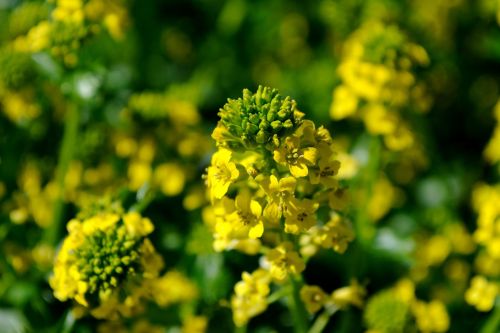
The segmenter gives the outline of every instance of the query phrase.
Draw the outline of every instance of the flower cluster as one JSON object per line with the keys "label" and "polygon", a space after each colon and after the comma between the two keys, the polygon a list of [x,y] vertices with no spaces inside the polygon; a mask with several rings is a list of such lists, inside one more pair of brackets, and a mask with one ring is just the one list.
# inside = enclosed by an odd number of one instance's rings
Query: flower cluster
{"label": "flower cluster", "polygon": [[488,312],[494,307],[497,296],[500,295],[500,287],[498,280],[500,276],[500,272],[493,267],[497,266],[500,259],[500,236],[499,232],[500,224],[500,207],[498,204],[500,200],[500,185],[492,186],[485,184],[478,184],[474,190],[472,198],[472,204],[478,215],[477,226],[473,236],[477,244],[481,246],[481,251],[476,258],[476,269],[478,274],[471,279],[469,288],[465,293],[465,299],[468,304],[472,305],[479,311]]}
{"label": "flower cluster", "polygon": [[49,279],[56,298],[62,301],[74,300],[76,313],[82,315],[88,312],[94,317],[112,320],[135,315],[142,312],[147,301],[153,301],[161,307],[184,302],[190,302],[198,297],[198,288],[180,272],[170,271],[160,277],[160,273],[164,265],[162,257],[158,254],[148,237],[154,230],[153,222],[136,212],[123,213],[110,211],[98,213],[83,219],[72,219],[67,226],[69,232],[60,249],[54,265],[54,275]]}
{"label": "flower cluster", "polygon": [[423,85],[417,82],[413,71],[416,66],[426,65],[429,61],[425,49],[416,44],[409,42],[407,37],[395,26],[387,26],[376,21],[366,23],[353,33],[345,43],[343,49],[342,61],[338,68],[338,74],[342,83],[334,89],[330,113],[332,119],[342,119],[350,117],[360,118],[364,123],[369,133],[383,136],[386,146],[392,150],[402,150],[412,147],[415,142],[415,138],[408,124],[401,115],[401,111],[410,104],[415,105],[418,111],[426,111],[430,103]]}
{"label": "flower cluster", "polygon": [[[332,138],[325,127],[316,128],[313,122],[303,118],[304,114],[297,110],[295,101],[280,96],[276,90],[260,87],[254,95],[245,90],[243,99],[230,100],[220,112],[221,120],[213,133],[218,149],[212,158],[211,164],[207,170],[206,181],[213,206],[214,214],[213,229],[217,249],[234,248],[238,243],[248,240],[262,240],[281,232],[294,235],[304,234],[313,227],[323,225],[318,221],[316,212],[320,209],[334,209],[340,207],[339,202],[345,199],[345,194],[336,177],[340,166],[332,146]],[[328,228],[320,228],[324,235]]]}
{"label": "flower cluster", "polygon": [[450,323],[450,319],[445,306],[441,301],[435,300],[428,302],[421,301],[415,297],[415,286],[411,280],[406,279],[402,279],[392,288],[381,291],[374,295],[368,300],[364,314],[364,318],[370,332],[397,332],[414,331],[416,327],[419,332],[445,332],[449,329]]}
{"label": "flower cluster", "polygon": [[[206,181],[212,206],[212,214],[207,222],[213,230],[215,250],[235,249],[251,254],[263,251],[262,267],[252,274],[244,273],[244,280],[235,287],[236,294],[231,303],[236,324],[240,326],[267,307],[266,298],[271,280],[279,284],[299,276],[305,268],[305,261],[300,254],[298,241],[301,236],[305,237],[302,242],[336,250],[341,253],[345,251],[348,243],[353,240],[354,234],[348,222],[337,210],[345,206],[346,193],[339,183],[337,176],[340,165],[332,146],[332,139],[327,129],[323,127],[316,128],[313,122],[304,118],[304,114],[297,109],[296,102],[288,97],[284,98],[274,89],[260,86],[255,94],[245,89],[242,98],[231,100],[219,111],[220,120],[212,135],[216,141],[217,149],[207,170]],[[259,290],[254,297],[249,297],[249,290]],[[318,218],[319,211],[328,218]]]}
{"label": "flower cluster", "polygon": [[137,213],[120,214],[116,213],[101,213],[84,220],[73,219],[68,224],[69,234],[65,240],[57,256],[54,268],[54,274],[49,281],[57,298],[62,301],[71,299],[94,316],[100,318],[111,318],[119,315],[129,316],[137,311],[145,298],[151,297],[148,286],[159,276],[160,271],[163,267],[163,260],[156,252],[147,236],[153,231],[154,227],[150,220],[142,217]]}
{"label": "flower cluster", "polygon": [[128,20],[128,15],[123,3],[119,0],[108,1],[96,0],[57,0],[55,8],[50,12],[50,17],[39,22],[23,35],[18,36],[13,42],[14,49],[24,52],[38,52],[47,50],[55,57],[61,59],[66,66],[73,67],[78,63],[78,52],[80,45],[101,29],[101,24],[109,33],[113,38],[118,39],[123,37],[125,28]]}

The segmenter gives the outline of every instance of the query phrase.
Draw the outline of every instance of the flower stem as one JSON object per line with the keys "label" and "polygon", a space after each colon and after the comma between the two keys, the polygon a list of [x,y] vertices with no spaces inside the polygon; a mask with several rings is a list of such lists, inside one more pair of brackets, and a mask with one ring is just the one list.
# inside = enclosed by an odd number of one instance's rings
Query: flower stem
{"label": "flower stem", "polygon": [[496,333],[499,331],[500,325],[500,307],[498,301],[495,307],[494,311],[490,316],[486,322],[482,327],[480,333]]}
{"label": "flower stem", "polygon": [[71,311],[72,310],[68,310],[66,314],[61,332],[64,333],[71,333],[71,332],[73,329],[75,323],[75,319]]}
{"label": "flower stem", "polygon": [[271,304],[277,301],[283,297],[290,294],[291,291],[289,287],[287,286],[283,286],[278,290],[269,295],[266,300],[268,304]]}
{"label": "flower stem", "polygon": [[300,289],[302,285],[302,281],[300,276],[296,277],[290,276],[289,280],[292,291],[292,296],[289,303],[289,308],[292,314],[294,322],[294,331],[297,333],[303,333],[307,332],[308,323],[306,311],[300,297]]}
{"label": "flower stem", "polygon": [[49,244],[56,245],[59,239],[60,233],[62,229],[62,225],[65,207],[64,198],[65,178],[71,161],[74,155],[74,148],[77,144],[79,119],[79,113],[75,103],[68,103],[67,110],[65,117],[64,131],[59,154],[59,158],[56,173],[56,180],[58,192],[53,208],[53,220],[51,225],[46,230],[44,237],[45,242]]}
{"label": "flower stem", "polygon": [[130,207],[129,211],[134,211],[140,213],[144,211],[151,203],[154,199],[155,198],[154,193],[150,188],[149,184],[145,184],[145,185],[141,187],[137,193],[137,202],[133,205]]}
{"label": "flower stem", "polygon": [[317,318],[312,326],[309,330],[308,333],[321,333],[327,325],[330,319],[330,317],[339,309],[336,307],[332,309],[325,309]]}
{"label": "flower stem", "polygon": [[373,238],[375,231],[373,225],[372,225],[366,208],[373,193],[373,188],[378,176],[380,167],[380,158],[381,146],[380,139],[374,136],[370,138],[369,155],[369,159],[367,164],[360,173],[361,177],[358,181],[358,190],[366,191],[363,197],[363,201],[356,213],[356,230],[359,241],[363,244],[369,244]]}

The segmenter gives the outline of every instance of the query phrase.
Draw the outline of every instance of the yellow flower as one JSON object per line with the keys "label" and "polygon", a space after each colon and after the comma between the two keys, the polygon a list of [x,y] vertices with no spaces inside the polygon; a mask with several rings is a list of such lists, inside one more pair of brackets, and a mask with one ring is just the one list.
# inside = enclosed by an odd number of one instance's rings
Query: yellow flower
{"label": "yellow flower", "polygon": [[333,188],[337,187],[338,183],[337,179],[334,178],[338,173],[340,166],[340,162],[335,159],[334,153],[332,149],[330,144],[328,144],[323,142],[318,145],[319,159],[317,164],[317,168],[311,168],[309,173],[310,179],[311,184],[317,184],[321,183],[328,188]]}
{"label": "yellow flower", "polygon": [[151,291],[153,298],[157,304],[163,307],[176,303],[191,301],[198,297],[198,289],[196,285],[180,272],[174,271],[170,271],[152,282],[151,287]]}
{"label": "yellow flower", "polygon": [[239,193],[234,201],[225,197],[222,200],[215,212],[217,219],[215,229],[218,234],[226,238],[248,238],[255,239],[261,237],[264,231],[264,227],[262,219],[262,209],[259,203],[251,198],[251,194],[248,190],[244,190]]}
{"label": "yellow flower", "polygon": [[344,253],[346,250],[349,243],[354,240],[354,232],[351,225],[346,221],[339,215],[335,214],[335,215],[331,217],[330,221],[317,231],[317,235],[320,245],[324,248],[329,248],[339,253]]}
{"label": "yellow flower", "polygon": [[406,303],[409,304],[415,299],[415,284],[410,279],[406,278],[405,278],[398,281],[393,290],[396,297],[397,297]]}
{"label": "yellow flower", "polygon": [[429,303],[425,303],[421,301],[416,301],[411,308],[416,320],[417,326],[419,330],[424,333],[438,332],[446,332],[449,328],[450,320],[446,308],[443,303],[439,301],[434,300]]}
{"label": "yellow flower", "polygon": [[392,207],[397,196],[396,188],[392,184],[384,175],[380,175],[373,186],[371,195],[369,199],[368,204],[366,208],[371,221],[378,221],[388,213]]}
{"label": "yellow flower", "polygon": [[368,132],[372,134],[380,134],[385,135],[390,134],[394,132],[398,124],[398,118],[395,114],[388,111],[383,105],[377,104],[373,104],[368,106],[363,109],[364,115],[363,119]]}
{"label": "yellow flower", "polygon": [[271,175],[270,177],[264,180],[261,184],[264,190],[267,194],[269,199],[267,204],[264,210],[264,217],[268,220],[274,223],[278,223],[282,215],[283,210],[283,206],[292,198],[294,194],[297,180],[293,177],[284,177],[278,180],[278,179],[275,175]]}
{"label": "yellow flower", "polygon": [[292,198],[286,204],[284,213],[285,219],[285,232],[295,234],[306,231],[316,224],[316,216],[315,212],[319,206],[319,204],[313,200],[307,199],[300,200]]}
{"label": "yellow flower", "polygon": [[246,324],[249,319],[265,311],[267,307],[267,297],[270,292],[270,286],[269,288],[270,278],[269,273],[263,269],[258,269],[251,274],[246,272],[242,273],[242,280],[237,283],[234,288],[235,293],[231,299],[231,306],[233,313],[233,320],[236,326],[240,327]]}
{"label": "yellow flower", "polygon": [[184,188],[186,179],[185,172],[181,166],[176,163],[164,163],[157,166],[154,171],[154,177],[155,181],[160,187],[162,193],[168,196],[174,196],[180,194]]}
{"label": "yellow flower", "polygon": [[135,212],[131,212],[123,215],[123,220],[129,234],[135,237],[142,237],[147,235],[151,233],[154,229],[152,222],[147,218],[143,218],[139,213]]}
{"label": "yellow flower", "polygon": [[354,305],[358,307],[362,307],[364,303],[363,299],[366,294],[365,288],[360,285],[356,280],[352,280],[349,286],[344,287],[334,290],[331,295],[331,298],[334,303],[341,308],[345,308],[349,305]]}
{"label": "yellow flower", "polygon": [[465,294],[465,299],[468,304],[475,306],[478,311],[486,312],[491,310],[494,306],[495,300],[499,292],[499,289],[497,284],[488,281],[485,277],[481,276],[475,276],[471,281],[471,285]]}
{"label": "yellow flower", "polygon": [[278,281],[282,281],[287,278],[289,274],[300,274],[305,268],[305,264],[303,260],[295,250],[294,252],[292,243],[288,242],[284,242],[277,247],[271,250],[266,254],[266,258],[270,265],[270,273],[272,277]]}
{"label": "yellow flower", "polygon": [[149,162],[138,161],[134,161],[129,164],[128,170],[129,186],[131,190],[137,190],[143,186],[147,182],[151,179],[152,171],[151,166]]}
{"label": "yellow flower", "polygon": [[327,295],[321,288],[317,286],[312,286],[306,285],[301,288],[300,292],[300,296],[306,308],[309,313],[314,313],[320,310],[324,305],[327,299]]}
{"label": "yellow flower", "polygon": [[358,105],[358,97],[347,87],[343,85],[339,85],[333,92],[333,100],[330,109],[330,114],[331,118],[336,120],[343,119],[347,117],[352,116],[356,112]]}
{"label": "yellow flower", "polygon": [[230,150],[221,147],[212,157],[211,165],[207,171],[207,184],[210,190],[211,198],[213,199],[221,199],[227,192],[230,186],[240,175],[235,163],[230,162],[232,154]]}
{"label": "yellow flower", "polygon": [[183,324],[181,329],[181,333],[202,333],[206,332],[207,327],[208,323],[208,318],[204,316],[190,316],[183,321]]}
{"label": "yellow flower", "polygon": [[308,175],[308,166],[312,166],[316,163],[317,155],[317,149],[313,147],[308,147],[300,148],[300,138],[296,136],[288,136],[278,148],[274,150],[273,155],[274,160],[278,163],[287,166],[294,177],[304,177]]}

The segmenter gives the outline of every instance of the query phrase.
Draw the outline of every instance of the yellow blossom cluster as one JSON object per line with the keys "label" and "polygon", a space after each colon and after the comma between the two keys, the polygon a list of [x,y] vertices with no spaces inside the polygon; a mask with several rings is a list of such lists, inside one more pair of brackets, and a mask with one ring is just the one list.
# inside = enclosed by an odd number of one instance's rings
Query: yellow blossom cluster
{"label": "yellow blossom cluster", "polygon": [[54,267],[54,275],[49,279],[56,298],[62,301],[75,300],[75,314],[83,315],[88,312],[96,318],[117,319],[134,315],[142,312],[146,301],[153,300],[160,306],[192,300],[197,296],[196,287],[180,273],[172,271],[160,277],[160,272],[164,265],[161,256],[157,253],[148,236],[154,229],[152,222],[135,211],[124,214],[113,212],[102,212],[82,220],[72,219],[67,226],[69,233],[57,255]]}
{"label": "yellow blossom cluster", "polygon": [[[251,240],[263,240],[282,231],[286,234],[297,235],[308,232],[312,227],[321,225],[316,216],[318,209],[335,209],[342,205],[338,203],[345,199],[345,194],[336,177],[340,164],[336,159],[336,154],[332,147],[332,139],[327,129],[323,127],[316,128],[313,122],[303,119],[304,114],[297,110],[295,101],[280,96],[276,90],[260,87],[254,95],[246,89],[241,99],[229,101],[220,112],[221,119],[212,136],[216,141],[218,149],[213,155],[211,164],[207,170],[206,181],[214,212],[213,226],[216,250],[234,248],[239,242]],[[327,228],[320,228],[325,234]]]}
{"label": "yellow blossom cluster", "polygon": [[478,245],[482,246],[482,251],[477,255],[475,264],[478,275],[476,275],[471,279],[469,288],[465,293],[465,299],[467,303],[473,306],[479,311],[488,312],[494,307],[496,299],[500,294],[500,286],[497,279],[500,277],[500,272],[497,267],[500,259],[500,207],[498,203],[500,202],[500,186],[481,183],[476,186],[472,195],[472,205],[478,215],[477,222],[477,227],[474,233],[474,239]]}
{"label": "yellow blossom cluster", "polygon": [[415,285],[411,280],[404,278],[397,282],[395,286],[389,289],[384,290],[374,295],[368,300],[364,315],[365,322],[372,333],[415,331],[426,333],[438,333],[448,331],[450,324],[450,319],[444,303],[439,300],[432,300],[429,302],[425,302],[416,298],[415,293]]}
{"label": "yellow blossom cluster", "polygon": [[33,81],[37,77],[35,72],[34,65],[29,53],[16,51],[7,45],[3,45],[0,49],[0,110],[13,122],[19,125],[25,125],[28,121],[38,117],[41,113],[41,108],[35,101],[36,96]]}
{"label": "yellow blossom cluster", "polygon": [[[217,150],[213,155],[206,174],[206,182],[212,207],[207,223],[211,227],[214,237],[214,247],[218,252],[227,249],[236,249],[248,254],[265,253],[259,269],[252,274],[244,273],[243,280],[235,286],[235,295],[231,302],[234,320],[237,326],[244,325],[250,318],[266,310],[270,282],[281,284],[299,277],[305,269],[305,261],[301,254],[300,247],[317,246],[343,253],[354,237],[350,224],[339,212],[345,207],[346,193],[339,183],[337,176],[340,165],[332,145],[332,139],[327,129],[323,127],[317,128],[313,122],[304,118],[304,114],[297,109],[296,102],[289,97],[284,98],[274,89],[260,86],[255,94],[245,89],[242,98],[231,100],[218,112],[221,119],[211,136],[216,140]],[[332,217],[327,220],[317,218],[319,210]],[[302,245],[298,244],[302,235]]]}
{"label": "yellow blossom cluster", "polygon": [[265,311],[268,305],[267,298],[270,292],[270,286],[271,278],[268,272],[263,269],[258,269],[252,273],[242,272],[242,280],[237,283],[234,288],[234,294],[231,300],[231,307],[233,311],[233,318],[235,325],[242,326],[246,324],[249,319]]}
{"label": "yellow blossom cluster", "polygon": [[18,36],[12,43],[14,49],[23,52],[38,52],[48,50],[54,56],[61,59],[66,66],[72,67],[76,65],[78,61],[78,51],[82,43],[90,36],[98,32],[101,28],[101,24],[109,33],[113,38],[118,39],[123,37],[128,20],[128,14],[121,0],[104,1],[100,0],[57,0],[54,8],[46,19],[41,21],[31,28],[26,34]]}
{"label": "yellow blossom cluster", "polygon": [[[211,147],[210,141],[205,140],[205,135],[199,128],[200,118],[196,105],[192,102],[175,96],[172,92],[160,93],[145,92],[131,95],[128,104],[122,113],[122,118],[127,125],[127,130],[117,132],[112,139],[116,155],[127,160],[128,187],[131,191],[136,191],[145,186],[157,190],[168,196],[175,196],[184,191],[187,183],[197,177],[196,163]],[[197,208],[204,203],[203,193],[196,188],[189,188],[189,193],[186,197],[184,204],[187,209]],[[150,129],[147,133],[136,132],[134,123],[141,122]],[[169,157],[167,161],[164,157]]]}
{"label": "yellow blossom cluster", "polygon": [[371,21],[366,23],[353,33],[343,46],[342,59],[337,71],[342,83],[334,89],[330,113],[332,119],[357,118],[363,121],[368,132],[375,135],[383,135],[386,146],[390,149],[398,151],[412,147],[416,140],[408,124],[402,116],[401,111],[411,104],[420,112],[426,111],[430,107],[430,102],[423,85],[417,81],[413,72],[415,67],[425,65],[430,61],[424,48],[409,41],[407,37],[396,26],[386,25],[376,21]]}
{"label": "yellow blossom cluster", "polygon": [[477,228],[474,233],[474,238],[477,243],[485,247],[487,252],[491,257],[499,259],[500,255],[500,185],[492,186],[484,184],[480,184],[473,190],[472,203],[474,208],[478,215],[477,224]]}

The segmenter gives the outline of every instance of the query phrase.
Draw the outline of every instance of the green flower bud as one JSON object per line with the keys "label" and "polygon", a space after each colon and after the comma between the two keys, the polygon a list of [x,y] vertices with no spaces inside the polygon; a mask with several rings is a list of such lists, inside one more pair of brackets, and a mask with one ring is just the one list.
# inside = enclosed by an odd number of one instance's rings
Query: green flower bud
{"label": "green flower bud", "polygon": [[25,53],[16,52],[4,49],[0,51],[0,80],[8,89],[17,89],[21,88],[34,79],[35,73],[35,69],[33,63],[29,54]]}
{"label": "green flower bud", "polygon": [[121,230],[127,228],[121,223],[117,223],[115,226],[103,232],[98,230],[85,239],[84,243],[76,250],[75,255],[79,259],[76,264],[84,279],[88,282],[89,286],[86,296],[89,302],[98,301],[96,295],[107,292],[111,288],[117,287],[126,277],[126,272],[135,271],[140,268],[138,249],[143,240],[142,238],[129,239],[129,235]]}
{"label": "green flower bud", "polygon": [[299,126],[304,115],[296,109],[296,102],[289,97],[283,98],[276,89],[259,86],[255,94],[246,89],[243,92],[243,97],[235,100],[230,99],[219,112],[220,122],[226,130],[223,134],[220,144],[232,146],[232,148],[245,147],[250,147],[269,143],[275,134],[281,137]]}

